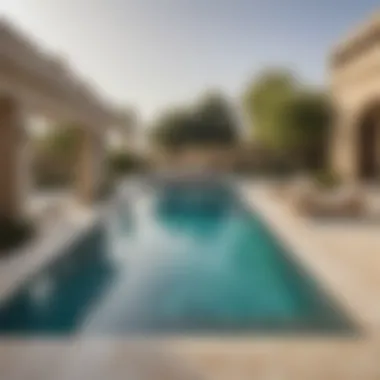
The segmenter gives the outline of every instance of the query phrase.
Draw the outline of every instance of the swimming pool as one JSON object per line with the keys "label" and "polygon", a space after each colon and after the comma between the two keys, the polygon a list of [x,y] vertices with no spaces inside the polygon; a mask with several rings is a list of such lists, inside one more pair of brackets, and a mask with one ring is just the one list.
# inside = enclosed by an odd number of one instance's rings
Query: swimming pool
{"label": "swimming pool", "polygon": [[83,334],[181,334],[212,334],[260,332],[347,332],[351,325],[327,295],[322,292],[314,281],[297,265],[256,214],[246,209],[234,190],[226,186],[195,186],[170,184],[147,188],[138,187],[123,193],[123,197],[115,201],[106,218],[78,240],[63,255],[26,281],[14,295],[0,306],[0,334],[42,335],[78,333]]}

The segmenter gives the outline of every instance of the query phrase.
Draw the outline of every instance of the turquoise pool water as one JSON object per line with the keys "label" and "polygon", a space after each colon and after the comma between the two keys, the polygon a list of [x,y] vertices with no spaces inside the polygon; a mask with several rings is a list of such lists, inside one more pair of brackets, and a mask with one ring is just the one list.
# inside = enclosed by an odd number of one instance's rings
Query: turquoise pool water
{"label": "turquoise pool water", "polygon": [[0,333],[5,334],[66,334],[70,333],[93,334],[164,333],[205,334],[209,333],[288,332],[334,332],[347,331],[350,325],[334,304],[300,268],[296,265],[256,214],[247,211],[234,192],[225,187],[204,188],[185,186],[162,186],[152,191],[138,190],[115,203],[109,217],[72,245],[66,253],[31,278],[8,300],[0,306]]}

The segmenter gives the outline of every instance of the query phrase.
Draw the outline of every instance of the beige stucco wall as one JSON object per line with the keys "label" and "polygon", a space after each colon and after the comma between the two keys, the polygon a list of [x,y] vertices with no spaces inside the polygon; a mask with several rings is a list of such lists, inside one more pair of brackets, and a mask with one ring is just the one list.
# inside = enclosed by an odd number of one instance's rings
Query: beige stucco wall
{"label": "beige stucco wall", "polygon": [[[335,110],[336,119],[331,144],[332,167],[346,180],[358,180],[358,129],[361,121],[367,109],[376,102],[380,102],[380,19],[374,18],[365,31],[361,28],[356,39],[352,34],[350,38],[351,43],[343,44],[344,49],[353,48],[352,44],[362,43],[377,31],[378,38],[371,37],[371,43],[364,48],[359,50],[345,63],[338,65],[331,63],[330,68],[330,83],[331,95]],[[335,55],[342,51],[341,45],[333,52],[331,62]]]}

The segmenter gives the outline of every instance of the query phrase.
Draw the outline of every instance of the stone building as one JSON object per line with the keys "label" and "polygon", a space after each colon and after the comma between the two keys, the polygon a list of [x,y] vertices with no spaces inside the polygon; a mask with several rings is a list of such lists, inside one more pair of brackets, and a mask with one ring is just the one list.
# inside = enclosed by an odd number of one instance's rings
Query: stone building
{"label": "stone building", "polygon": [[344,179],[349,182],[366,181],[373,181],[380,178],[380,13],[375,13],[371,18],[354,30],[339,44],[333,49],[330,59],[330,88],[335,111],[335,126],[333,133],[331,150],[332,154],[332,165],[335,171]]}

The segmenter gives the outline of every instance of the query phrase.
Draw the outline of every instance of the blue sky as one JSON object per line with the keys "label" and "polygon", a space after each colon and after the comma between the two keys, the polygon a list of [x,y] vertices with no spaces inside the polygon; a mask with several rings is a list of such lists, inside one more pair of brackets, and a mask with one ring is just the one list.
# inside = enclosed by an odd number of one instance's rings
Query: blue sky
{"label": "blue sky", "polygon": [[84,76],[90,78],[105,95],[121,104],[132,105],[141,111],[143,116],[150,118],[165,107],[191,101],[208,88],[219,88],[233,96],[238,96],[247,81],[267,65],[275,66],[284,65],[297,71],[304,80],[321,85],[326,81],[325,71],[327,55],[332,45],[352,27],[364,20],[379,5],[378,0],[180,0],[1,0],[0,11],[15,21],[26,31],[48,48],[69,58],[73,66]]}

